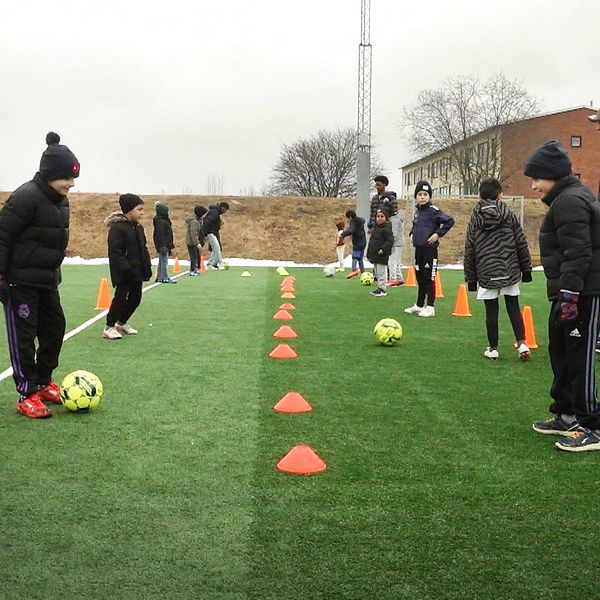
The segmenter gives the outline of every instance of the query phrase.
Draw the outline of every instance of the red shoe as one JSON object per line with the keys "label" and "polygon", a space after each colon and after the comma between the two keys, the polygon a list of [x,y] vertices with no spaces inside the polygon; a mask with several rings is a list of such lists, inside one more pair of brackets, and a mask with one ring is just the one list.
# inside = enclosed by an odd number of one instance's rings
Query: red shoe
{"label": "red shoe", "polygon": [[50,381],[47,385],[38,389],[37,393],[42,400],[49,401],[54,404],[61,404],[60,392],[60,388],[54,381]]}
{"label": "red shoe", "polygon": [[354,277],[358,275],[359,273],[358,269],[353,271],[352,271],[345,277],[349,279]]}
{"label": "red shoe", "polygon": [[393,287],[400,286],[404,285],[404,281],[398,280],[391,280],[387,281],[387,287]]}
{"label": "red shoe", "polygon": [[23,397],[17,402],[16,407],[17,412],[27,417],[36,419],[37,418],[47,418],[52,417],[53,414],[51,410],[46,407],[42,401],[38,392],[36,392],[26,397]]}

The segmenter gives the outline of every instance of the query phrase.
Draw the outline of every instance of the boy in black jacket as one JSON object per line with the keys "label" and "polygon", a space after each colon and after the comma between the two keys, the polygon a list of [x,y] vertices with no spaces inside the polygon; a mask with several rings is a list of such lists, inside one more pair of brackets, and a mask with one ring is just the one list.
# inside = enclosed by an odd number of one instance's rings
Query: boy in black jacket
{"label": "boy in black jacket", "polygon": [[539,242],[541,260],[547,280],[547,294],[551,304],[548,327],[548,349],[553,376],[550,394],[553,400],[549,408],[553,416],[547,420],[535,422],[532,428],[539,433],[566,436],[554,444],[558,449],[573,452],[600,450],[600,411],[596,391],[594,350],[600,324],[600,203],[593,193],[572,174],[572,164],[564,147],[557,140],[550,140],[536,150],[526,164],[525,175],[532,178],[532,188],[549,207],[540,229]]}
{"label": "boy in black jacket", "polygon": [[129,319],[141,302],[143,281],[148,281],[152,274],[151,264],[143,227],[139,222],[143,214],[143,199],[133,194],[124,194],[118,199],[122,212],[114,212],[105,220],[105,224],[110,227],[108,237],[108,249],[111,280],[116,289],[106,320],[106,325],[102,334],[105,339],[119,339],[124,335],[135,335],[139,332],[127,323]]}
{"label": "boy in black jacket", "polygon": [[177,280],[170,278],[168,274],[168,258],[174,246],[173,239],[173,233],[171,221],[168,215],[168,206],[159,202],[155,202],[155,209],[156,213],[153,219],[154,230],[153,235],[154,244],[159,256],[156,282],[161,283],[177,283]]}
{"label": "boy in black jacket", "polygon": [[67,195],[80,171],[80,164],[67,146],[60,144],[60,137],[51,131],[46,137],[47,148],[41,158],[39,171],[32,180],[15,190],[0,211],[0,299],[4,305],[10,356],[16,388],[20,396],[16,406],[17,412],[32,419],[52,417],[52,412],[43,401],[61,404],[59,387],[52,379],[52,372],[57,367],[65,330],[65,320],[57,287],[60,282],[60,266],[64,258],[69,236],[69,206]]}
{"label": "boy in black jacket", "polygon": [[432,204],[432,190],[430,184],[426,181],[419,181],[416,185],[414,193],[416,201],[416,207],[410,237],[415,248],[415,268],[418,287],[417,303],[403,311],[408,314],[416,314],[420,317],[435,317],[434,305],[435,299],[435,278],[437,270],[439,239],[445,235],[454,225],[454,219]]}
{"label": "boy in black jacket", "polygon": [[378,288],[370,293],[373,297],[382,297],[387,296],[387,266],[394,241],[391,224],[388,219],[388,215],[385,211],[381,209],[377,211],[375,218],[375,225],[372,230],[367,250],[367,258],[373,265]]}
{"label": "boy in black jacket", "polygon": [[348,280],[364,272],[364,266],[363,261],[366,244],[366,237],[364,227],[366,221],[362,218],[357,216],[355,210],[349,210],[344,214],[349,221],[348,228],[339,233],[340,238],[344,238],[348,236],[352,236],[352,267],[351,271],[347,276]]}

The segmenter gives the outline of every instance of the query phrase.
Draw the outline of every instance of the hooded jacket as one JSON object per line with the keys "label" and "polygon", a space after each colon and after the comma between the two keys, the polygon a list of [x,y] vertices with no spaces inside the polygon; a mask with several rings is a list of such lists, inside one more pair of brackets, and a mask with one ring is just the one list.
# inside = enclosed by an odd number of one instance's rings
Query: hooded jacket
{"label": "hooded jacket", "polygon": [[218,204],[214,205],[210,205],[208,210],[205,216],[202,228],[202,232],[205,236],[211,233],[219,237],[219,231],[221,227],[221,215],[223,211],[221,206]]}
{"label": "hooded jacket", "polygon": [[143,227],[138,222],[130,221],[119,210],[109,215],[104,222],[109,228],[108,239],[108,248],[110,275],[113,286],[127,282],[135,282],[148,281],[152,274],[150,256],[147,249],[146,240]]}
{"label": "hooded jacket", "polygon": [[539,244],[541,259],[547,281],[547,293],[550,300],[556,299],[561,289],[578,292],[585,296],[600,296],[600,202],[586,186],[575,176],[569,175],[559,180],[543,200],[549,207],[541,226],[539,237]]}
{"label": "hooded jacket", "polygon": [[153,233],[153,241],[157,252],[162,253],[169,253],[174,248],[173,237],[173,233],[171,221],[168,215],[168,206],[158,202],[155,205],[156,214],[153,219],[154,230]]}
{"label": "hooded jacket", "polygon": [[347,229],[342,232],[342,237],[351,236],[352,240],[353,250],[358,251],[363,251],[366,246],[366,236],[364,227],[365,221],[362,217],[358,217],[351,219]]}
{"label": "hooded jacket", "polygon": [[531,272],[531,259],[526,238],[517,218],[505,202],[489,199],[479,201],[473,210],[467,229],[464,254],[464,270],[465,280],[470,283],[479,282],[481,286],[490,289],[497,289],[519,283],[522,273]]}
{"label": "hooded jacket", "polygon": [[32,287],[55,289],[61,281],[60,268],[64,258],[69,236],[69,207],[68,198],[55,191],[38,173],[32,180],[24,184],[12,193],[0,211],[0,272],[9,283]]}
{"label": "hooded jacket", "polygon": [[[372,231],[367,250],[367,257],[370,262],[374,264],[387,264],[390,256],[394,240],[393,236],[391,223],[388,220],[380,224],[376,223]],[[379,253],[380,248],[384,252],[380,255]]]}

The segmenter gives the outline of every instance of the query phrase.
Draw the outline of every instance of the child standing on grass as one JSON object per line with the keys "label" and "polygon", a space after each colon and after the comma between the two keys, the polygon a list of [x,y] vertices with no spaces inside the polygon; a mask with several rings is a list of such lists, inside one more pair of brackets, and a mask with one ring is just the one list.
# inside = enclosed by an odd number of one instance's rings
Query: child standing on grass
{"label": "child standing on grass", "polygon": [[403,311],[408,314],[416,314],[420,317],[435,317],[434,305],[435,301],[435,278],[437,270],[439,239],[445,235],[454,226],[454,219],[432,204],[432,190],[430,184],[426,181],[419,181],[416,185],[414,193],[416,201],[416,208],[411,230],[409,235],[415,250],[415,266],[418,289],[417,303]]}
{"label": "child standing on grass", "polygon": [[204,238],[201,234],[201,222],[204,215],[208,210],[204,207],[199,205],[194,208],[194,214],[185,218],[186,228],[186,243],[190,259],[190,267],[189,276],[196,276],[200,275],[199,269],[201,248],[204,244]]}
{"label": "child standing on grass", "polygon": [[13,192],[0,211],[0,299],[4,306],[10,358],[13,368],[13,376],[19,397],[16,406],[17,412],[29,418],[48,418],[53,414],[43,401],[61,404],[59,387],[52,379],[52,374],[58,363],[65,330],[65,319],[58,290],[61,279],[60,267],[64,259],[69,235],[69,203],[67,195],[80,173],[80,164],[69,148],[60,144],[59,134],[51,132],[46,135],[47,148],[42,155],[38,171],[32,180],[22,185]]}
{"label": "child standing on grass", "polygon": [[381,208],[375,215],[375,224],[372,230],[367,251],[367,257],[374,267],[374,271],[377,282],[377,289],[369,293],[375,297],[382,297],[387,296],[387,266],[394,240],[391,225],[388,218],[388,214]]}
{"label": "child standing on grass", "polygon": [[132,194],[120,195],[119,202],[122,212],[117,211],[110,214],[105,220],[105,224],[109,227],[108,242],[109,266],[112,283],[115,288],[115,293],[107,317],[102,337],[110,340],[119,339],[124,335],[135,335],[139,332],[127,323],[141,302],[143,281],[148,281],[152,274],[151,263],[143,227],[139,222],[143,214],[143,201],[139,196]]}
{"label": "child standing on grass", "polygon": [[344,259],[345,241],[341,234],[343,232],[345,223],[341,219],[336,222],[336,229],[337,227],[335,244],[338,262],[338,266],[336,269],[337,272],[344,272]]}
{"label": "child standing on grass", "polygon": [[502,199],[502,186],[498,180],[490,178],[482,181],[479,188],[480,200],[473,210],[467,229],[464,254],[464,275],[470,291],[477,291],[477,299],[485,302],[486,324],[488,346],[484,353],[485,358],[495,360],[499,357],[498,348],[499,334],[498,330],[499,296],[504,296],[505,305],[516,340],[515,346],[522,360],[530,359],[530,351],[524,340],[524,327],[519,304],[519,281],[532,282],[531,259],[525,235],[517,218]]}
{"label": "child standing on grass", "polygon": [[170,278],[168,274],[168,259],[174,246],[173,239],[173,233],[171,221],[168,215],[168,205],[156,201],[155,206],[155,215],[153,219],[154,230],[153,235],[154,244],[159,256],[156,282],[163,283],[177,283],[177,280]]}
{"label": "child standing on grass", "polygon": [[366,244],[365,221],[362,217],[357,217],[355,210],[349,210],[344,214],[348,220],[348,228],[338,234],[342,239],[350,235],[352,239],[352,269],[346,278],[352,278],[359,274],[364,272],[364,265],[363,261]]}

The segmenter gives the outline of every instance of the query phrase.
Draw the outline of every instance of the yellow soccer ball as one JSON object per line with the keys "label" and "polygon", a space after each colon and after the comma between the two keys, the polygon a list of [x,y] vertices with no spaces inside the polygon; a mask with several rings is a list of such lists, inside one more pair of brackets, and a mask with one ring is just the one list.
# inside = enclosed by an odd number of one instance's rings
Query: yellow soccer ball
{"label": "yellow soccer ball", "polygon": [[374,326],[374,333],[381,344],[388,346],[395,345],[399,342],[403,335],[403,329],[399,322],[391,318],[383,318]]}
{"label": "yellow soccer ball", "polygon": [[61,394],[61,403],[69,410],[75,412],[86,412],[98,408],[103,396],[103,385],[101,381],[97,376],[90,372],[85,370],[77,370],[66,375],[63,379],[60,386]]}

